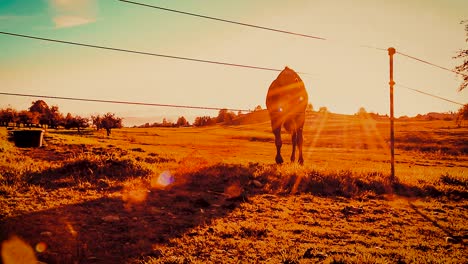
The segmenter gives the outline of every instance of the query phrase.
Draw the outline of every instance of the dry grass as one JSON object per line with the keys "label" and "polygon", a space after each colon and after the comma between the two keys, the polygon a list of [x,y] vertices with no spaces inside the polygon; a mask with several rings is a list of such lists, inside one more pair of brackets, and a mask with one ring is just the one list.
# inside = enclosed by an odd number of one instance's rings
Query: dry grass
{"label": "dry grass", "polygon": [[[64,131],[47,132],[45,147],[34,149],[18,149],[6,140],[6,130],[0,130],[0,239],[2,246],[3,263],[12,263],[12,252],[48,263],[249,263],[463,263],[468,261],[465,243],[468,235],[466,214],[468,190],[466,144],[466,129],[448,129],[449,122],[397,123],[397,180],[390,182],[386,133],[386,123],[355,116],[325,115],[312,114],[308,117],[305,134],[305,166],[290,164],[279,166],[273,164],[274,145],[268,123],[224,127],[194,128],[125,129],[113,131],[112,138],[91,131],[78,135]],[[286,137],[283,152],[286,158],[291,148]]]}

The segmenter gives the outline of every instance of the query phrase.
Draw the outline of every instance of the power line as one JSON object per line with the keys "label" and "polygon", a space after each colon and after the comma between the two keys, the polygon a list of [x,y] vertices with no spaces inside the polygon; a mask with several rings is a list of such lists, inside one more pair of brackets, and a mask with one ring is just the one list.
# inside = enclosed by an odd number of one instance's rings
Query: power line
{"label": "power line", "polygon": [[[277,69],[265,67],[247,65],[216,61],[199,59],[184,57],[169,55],[146,52],[140,51],[117,48],[88,44],[76,42],[66,41],[27,35],[13,33],[0,31],[0,34],[32,39],[52,42],[72,45],[93,48],[109,50],[130,53],[145,55],[167,58],[174,59],[206,63],[228,66],[245,68],[261,70],[282,72],[282,69]],[[307,74],[306,72],[301,74]]]}
{"label": "power line", "polygon": [[416,89],[403,85],[399,84],[395,84],[395,85],[405,89],[411,90],[422,94],[436,98],[442,100],[453,103],[459,105],[463,106],[465,104],[448,99],[432,94]]}
{"label": "power line", "polygon": [[213,110],[225,110],[239,112],[249,112],[252,110],[238,109],[223,108],[213,107],[194,106],[184,105],[164,104],[150,103],[139,102],[121,101],[110,100],[94,99],[80,98],[70,97],[66,97],[54,96],[40,95],[28,94],[14,93],[0,92],[0,95],[27,97],[54,99],[67,100],[78,101],[93,102],[104,103],[121,104],[132,105],[153,106],[160,107],[183,108],[190,109]]}
{"label": "power line", "polygon": [[408,58],[424,63],[441,69],[452,72],[453,73],[466,77],[468,77],[468,75],[465,74],[461,72],[457,71],[441,66],[438,65],[422,59],[417,58],[413,56],[399,52],[397,51],[396,53]]}
{"label": "power line", "polygon": [[171,12],[187,15],[218,21],[228,23],[244,26],[260,29],[277,32],[287,34],[299,36],[309,38],[321,40],[328,40],[326,38],[305,34],[299,33],[267,27],[250,24],[246,23],[223,19],[209,16],[202,15],[189,12],[182,11],[173,9],[165,8],[153,5],[152,5],[136,2],[124,0],[119,0],[119,1],[136,5],[138,5],[152,8]]}
{"label": "power line", "polygon": [[[280,29],[274,29],[276,28],[262,26],[241,22],[220,18],[198,14],[179,10],[171,9],[153,5],[137,2],[125,0],[118,0],[118,1],[136,5],[157,9],[165,11],[187,15],[205,19],[228,23],[249,27],[286,34],[313,39],[321,40],[336,41],[340,40],[335,40],[318,36],[311,35],[307,34],[294,32]],[[358,47],[365,48],[374,49],[387,52],[387,49],[380,48],[370,45],[360,45],[359,43]]]}
{"label": "power line", "polygon": [[[172,9],[162,7],[143,3],[125,0],[118,0],[118,1],[136,5],[172,12],[192,16],[212,20],[228,23],[244,26],[260,29],[271,31],[303,37],[321,40],[332,40],[322,37],[316,36],[300,33],[272,28],[245,23],[209,16],[194,13]],[[398,54],[435,67],[458,74],[465,77],[468,77],[468,75],[462,73],[458,71],[452,70],[442,66],[437,65],[433,63],[397,51]],[[360,47],[374,49],[382,51],[386,51],[388,50],[370,45],[357,45]]]}

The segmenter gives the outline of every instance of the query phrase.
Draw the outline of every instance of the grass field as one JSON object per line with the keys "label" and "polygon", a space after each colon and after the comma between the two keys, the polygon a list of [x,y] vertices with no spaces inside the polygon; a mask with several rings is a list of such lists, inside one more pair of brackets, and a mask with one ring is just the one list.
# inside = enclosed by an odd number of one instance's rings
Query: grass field
{"label": "grass field", "polygon": [[[127,128],[113,131],[110,138],[102,131],[86,131],[48,130],[45,137],[46,145],[40,148],[17,148],[7,138],[7,129],[0,129],[0,240],[3,263],[34,263],[39,260],[45,263],[365,263],[468,263],[468,252],[465,244],[468,237],[468,129],[455,127],[453,121],[396,121],[396,180],[390,181],[388,121],[371,119],[368,115],[350,116],[327,113],[309,113],[305,128],[304,166],[288,163],[278,167],[274,162],[275,146],[269,122],[198,128]],[[288,161],[291,147],[288,135],[283,134],[283,157]]]}

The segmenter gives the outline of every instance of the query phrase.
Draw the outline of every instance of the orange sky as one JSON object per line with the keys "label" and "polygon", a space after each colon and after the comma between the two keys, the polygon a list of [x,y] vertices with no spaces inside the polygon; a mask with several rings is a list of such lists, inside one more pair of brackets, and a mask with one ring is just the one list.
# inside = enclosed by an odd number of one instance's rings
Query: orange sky
{"label": "orange sky", "polygon": [[[361,43],[382,48],[394,47],[399,51],[451,68],[461,63],[452,59],[458,49],[467,48],[463,26],[458,23],[467,18],[468,2],[459,0],[441,1],[430,0],[406,1],[293,1],[246,1],[224,2],[209,0],[172,2],[143,0],[139,2],[253,24],[324,37],[326,41],[310,39],[191,17],[123,3],[118,1],[67,0],[51,0],[33,4],[9,0],[0,3],[0,31],[4,31],[170,55],[282,69],[286,64],[297,71],[309,73],[302,75],[315,109],[324,106],[337,113],[355,113],[361,106],[372,112],[388,113],[388,52],[360,47]],[[155,103],[250,109],[258,105],[263,107],[268,87],[278,73],[266,71],[238,68],[85,48],[0,35],[0,84],[0,92],[21,93]],[[468,101],[467,92],[456,92],[462,79],[453,74],[395,54],[395,82],[463,103]],[[198,110],[72,102],[48,99],[49,105],[59,105],[62,112],[69,112],[86,115],[111,111],[121,116],[194,116],[217,113]],[[461,106],[395,87],[395,116],[431,112],[455,111]],[[28,108],[34,98],[0,97],[0,107],[11,105],[18,109]]]}

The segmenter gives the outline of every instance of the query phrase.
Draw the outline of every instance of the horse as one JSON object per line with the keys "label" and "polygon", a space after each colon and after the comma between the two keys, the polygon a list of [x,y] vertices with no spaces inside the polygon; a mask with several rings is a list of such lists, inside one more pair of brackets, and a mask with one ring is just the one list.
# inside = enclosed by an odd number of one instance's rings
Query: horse
{"label": "horse", "polygon": [[308,102],[308,95],[306,91],[305,86],[299,75],[293,70],[286,66],[279,74],[277,78],[272,82],[268,90],[266,101],[267,109],[270,117],[272,130],[275,137],[275,143],[277,152],[275,158],[276,164],[282,164],[283,160],[281,153],[282,140],[281,139],[281,130],[283,126],[291,135],[292,141],[292,147],[291,162],[295,161],[296,144],[299,152],[298,161],[302,166],[304,162],[302,150],[303,142],[303,128],[305,121],[305,113]]}

